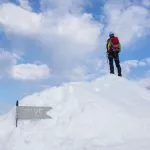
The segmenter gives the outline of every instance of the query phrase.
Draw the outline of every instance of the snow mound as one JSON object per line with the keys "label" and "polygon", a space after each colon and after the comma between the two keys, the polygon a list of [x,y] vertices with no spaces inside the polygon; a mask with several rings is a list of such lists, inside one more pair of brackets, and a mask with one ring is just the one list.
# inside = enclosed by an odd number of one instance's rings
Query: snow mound
{"label": "snow mound", "polygon": [[15,126],[15,108],[10,112],[0,117],[0,150],[66,150],[130,150],[150,150],[150,95],[148,91],[132,81],[112,75],[107,75],[105,76],[90,82],[79,82],[71,83],[58,87],[51,88],[24,98],[20,101],[20,105],[31,106],[50,106],[54,108],[48,113],[53,119],[45,120],[19,121],[17,129]]}

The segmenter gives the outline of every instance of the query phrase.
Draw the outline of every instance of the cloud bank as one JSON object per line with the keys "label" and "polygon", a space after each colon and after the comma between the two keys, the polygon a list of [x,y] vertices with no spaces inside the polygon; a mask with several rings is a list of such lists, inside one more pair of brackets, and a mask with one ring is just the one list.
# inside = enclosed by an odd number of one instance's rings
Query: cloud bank
{"label": "cloud bank", "polygon": [[0,68],[2,71],[0,73],[0,77],[3,78],[7,77],[18,80],[37,80],[46,79],[50,77],[51,71],[49,67],[45,64],[18,64],[18,61],[21,59],[17,54],[8,52],[8,51],[1,50],[0,53]]}
{"label": "cloud bank", "polygon": [[[46,54],[49,59],[48,60],[45,65],[45,69],[41,69],[41,66],[38,65],[39,69],[35,69],[37,65],[35,66],[34,62],[29,64],[16,64],[17,66],[13,67],[13,77],[21,79],[33,79],[45,78],[49,77],[49,70],[53,70],[53,74],[57,76],[61,74],[61,77],[67,77],[73,80],[78,73],[78,78],[83,79],[90,70],[96,70],[96,68],[101,68],[97,65],[99,64],[91,63],[89,56],[96,55],[105,51],[105,45],[108,35],[109,31],[114,31],[119,37],[121,41],[123,47],[131,44],[139,38],[149,34],[150,25],[150,11],[147,7],[149,6],[149,0],[143,0],[141,5],[127,0],[126,1],[120,0],[122,1],[116,2],[106,1],[102,10],[100,14],[100,20],[95,20],[92,13],[83,11],[87,3],[83,0],[48,0],[40,0],[40,13],[33,12],[29,1],[19,0],[21,6],[18,6],[12,3],[2,3],[0,7],[0,23],[3,27],[6,33],[14,34],[20,36],[25,36],[34,39],[38,40],[42,46],[41,51]],[[130,71],[131,66],[136,66],[137,62],[132,60],[133,63],[124,63],[125,69],[128,75]],[[46,73],[41,77],[34,74],[31,68],[44,72]],[[105,64],[103,61],[102,72],[106,72],[105,69],[106,62]],[[89,61],[89,67],[85,68],[84,63]],[[24,76],[22,74],[27,70],[30,72]],[[28,77],[31,75],[33,78]],[[94,57],[91,59],[95,59]]]}
{"label": "cloud bank", "polygon": [[13,66],[12,71],[12,76],[14,79],[29,80],[34,80],[45,79],[49,78],[50,74],[50,70],[47,65],[43,64],[42,65],[30,64],[21,64]]}

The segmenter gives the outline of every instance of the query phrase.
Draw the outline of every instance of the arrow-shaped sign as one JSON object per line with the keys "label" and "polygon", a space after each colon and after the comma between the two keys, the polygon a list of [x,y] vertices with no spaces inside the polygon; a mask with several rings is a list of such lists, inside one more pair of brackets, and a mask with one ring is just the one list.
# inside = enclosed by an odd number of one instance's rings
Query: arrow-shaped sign
{"label": "arrow-shaped sign", "polygon": [[51,117],[46,114],[48,111],[52,109],[52,107],[43,107],[27,106],[19,106],[18,102],[17,100],[16,107],[16,127],[17,125],[18,118],[20,120],[24,120],[39,119],[51,119]]}

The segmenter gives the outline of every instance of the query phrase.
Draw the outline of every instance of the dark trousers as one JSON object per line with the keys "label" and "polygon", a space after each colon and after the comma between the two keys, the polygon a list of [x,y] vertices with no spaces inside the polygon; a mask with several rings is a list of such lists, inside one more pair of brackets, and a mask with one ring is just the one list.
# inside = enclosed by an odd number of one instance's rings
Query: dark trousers
{"label": "dark trousers", "polygon": [[114,65],[113,63],[114,61],[118,72],[118,76],[122,76],[120,63],[119,56],[118,52],[109,52],[108,55],[109,65],[110,69],[110,73],[113,74],[114,74]]}

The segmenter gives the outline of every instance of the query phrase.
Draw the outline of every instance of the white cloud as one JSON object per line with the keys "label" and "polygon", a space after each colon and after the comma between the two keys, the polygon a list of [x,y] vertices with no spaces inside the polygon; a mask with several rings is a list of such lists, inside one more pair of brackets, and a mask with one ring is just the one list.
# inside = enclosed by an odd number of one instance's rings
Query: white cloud
{"label": "white cloud", "polygon": [[11,53],[7,51],[1,49],[0,52],[0,71],[1,69],[0,73],[0,77],[2,78],[10,75],[10,71],[12,67],[12,66],[16,64],[18,59],[20,59],[20,58],[17,54],[13,53]]}
{"label": "white cloud", "polygon": [[[57,51],[65,52],[65,54],[69,53],[69,55],[74,56],[77,51],[78,58],[79,54],[80,54],[95,50],[99,42],[99,35],[101,27],[98,23],[99,22],[94,22],[91,15],[89,14],[71,14],[67,13],[62,16],[62,14],[56,14],[55,11],[49,11],[39,14],[33,13],[18,7],[12,4],[4,4],[1,6],[0,13],[0,23],[4,25],[6,30],[10,29],[9,30],[9,31],[27,35],[27,34],[32,35],[36,38],[37,38],[46,45],[50,47],[49,49],[55,49],[56,53],[55,54],[59,52]],[[64,58],[67,59],[68,55]]]}
{"label": "white cloud", "polygon": [[19,59],[20,58],[17,54],[6,51],[2,49],[0,49],[0,58],[1,62],[6,60],[7,61],[11,60],[11,64],[15,64],[18,58]]}
{"label": "white cloud", "polygon": [[[128,44],[138,37],[145,35],[150,27],[149,10],[141,6],[134,5],[129,1],[124,1],[114,2],[108,1],[104,6],[105,21],[107,22],[106,30],[104,32],[104,36],[100,37],[99,36],[102,31],[103,23],[101,22],[94,22],[92,16],[88,14],[84,14],[80,9],[84,5],[85,1],[83,0],[55,0],[57,1],[49,0],[50,1],[45,0],[41,0],[41,6],[44,13],[38,14],[34,13],[23,9],[19,7],[12,4],[5,4],[1,5],[0,14],[0,23],[7,27],[6,30],[11,29],[11,31],[19,33],[28,34],[34,33],[35,37],[38,37],[44,44],[48,44],[51,47],[55,49],[61,49],[63,44],[64,49],[71,50],[74,46],[76,50],[81,49],[89,51],[94,49],[98,46],[98,42],[103,42],[99,45],[103,45],[104,41],[109,31],[114,31],[118,35],[120,39],[122,44]],[[29,6],[28,1],[20,0],[21,4]],[[63,14],[61,10],[65,10]],[[72,14],[71,10],[74,10]]]}
{"label": "white cloud", "polygon": [[[0,14],[0,23],[4,25],[6,32],[11,32],[16,33],[20,35],[26,35],[30,37],[33,37],[37,39],[45,45],[49,51],[50,60],[49,65],[50,63],[57,73],[62,72],[62,74],[65,72],[69,74],[72,70],[78,66],[86,57],[89,53],[94,52],[97,48],[99,44],[99,35],[102,29],[102,25],[95,21],[94,20],[91,14],[81,13],[80,5],[83,5],[83,1],[75,0],[68,0],[63,2],[58,0],[57,1],[46,1],[42,0],[41,3],[41,8],[47,7],[47,9],[42,10],[45,12],[38,14],[22,9],[15,5],[11,4],[5,4],[1,5]],[[52,6],[54,9],[49,9]],[[72,13],[69,13],[71,9]]]}
{"label": "white cloud", "polygon": [[45,79],[49,78],[51,73],[51,69],[45,64],[41,64],[41,62],[39,65],[35,64],[18,64],[18,61],[22,59],[22,58],[15,53],[12,53],[1,49],[0,52],[0,78],[8,78],[24,80],[38,80]]}
{"label": "white cloud", "polygon": [[51,43],[51,45],[57,52],[61,51],[65,52],[65,54],[69,53],[71,56],[71,54],[75,55],[77,52],[78,57],[79,56],[78,54],[87,53],[87,52],[95,50],[99,41],[98,42],[100,26],[92,21],[91,20],[91,16],[87,14],[84,14],[79,16],[67,14],[68,15],[63,16],[63,18],[61,17],[56,18],[54,14],[54,16],[52,15],[48,16],[52,19],[49,20],[45,19],[45,21],[43,23],[43,29],[41,35],[42,35],[40,40],[46,41],[48,44]]}
{"label": "white cloud", "polygon": [[150,0],[143,0],[142,2],[144,6],[148,6],[149,8],[150,4]]}
{"label": "white cloud", "polygon": [[120,38],[122,44],[128,44],[132,43],[135,39],[149,33],[148,30],[150,28],[149,23],[150,25],[150,11],[147,9],[141,6],[138,6],[127,1],[124,2],[120,1],[120,2],[113,3],[115,2],[109,2],[105,4],[104,10],[107,21],[107,32],[112,31],[116,33]]}
{"label": "white cloud", "polygon": [[[70,12],[72,13],[76,13],[80,12],[83,8],[84,3],[85,5],[85,0],[42,0],[40,1],[41,5],[41,8],[43,11],[48,10],[52,10],[56,13],[62,14]],[[88,0],[86,0],[87,3]]]}
{"label": "white cloud", "polygon": [[4,4],[6,3],[0,5],[0,24],[2,24],[5,28],[5,30],[12,32],[14,32],[20,34],[28,35],[29,34],[36,34],[40,29],[40,22],[41,16],[32,12],[30,12],[20,7],[13,4],[8,3]]}
{"label": "white cloud", "polygon": [[147,64],[150,64],[150,58],[146,58],[145,60]]}
{"label": "white cloud", "polygon": [[123,69],[124,74],[123,72],[123,74],[127,75],[131,72],[133,68],[143,67],[147,67],[150,66],[150,64],[149,60],[150,58],[146,58],[147,59],[137,60],[129,60],[125,61],[121,64]]}
{"label": "white cloud", "polygon": [[25,80],[37,80],[46,79],[50,77],[50,72],[51,72],[48,66],[44,64],[40,65],[32,64],[17,64],[19,65],[14,65],[12,69],[12,76],[14,79]]}
{"label": "white cloud", "polygon": [[29,4],[29,0],[19,0],[20,6],[25,9],[31,11],[32,11],[32,9]]}

